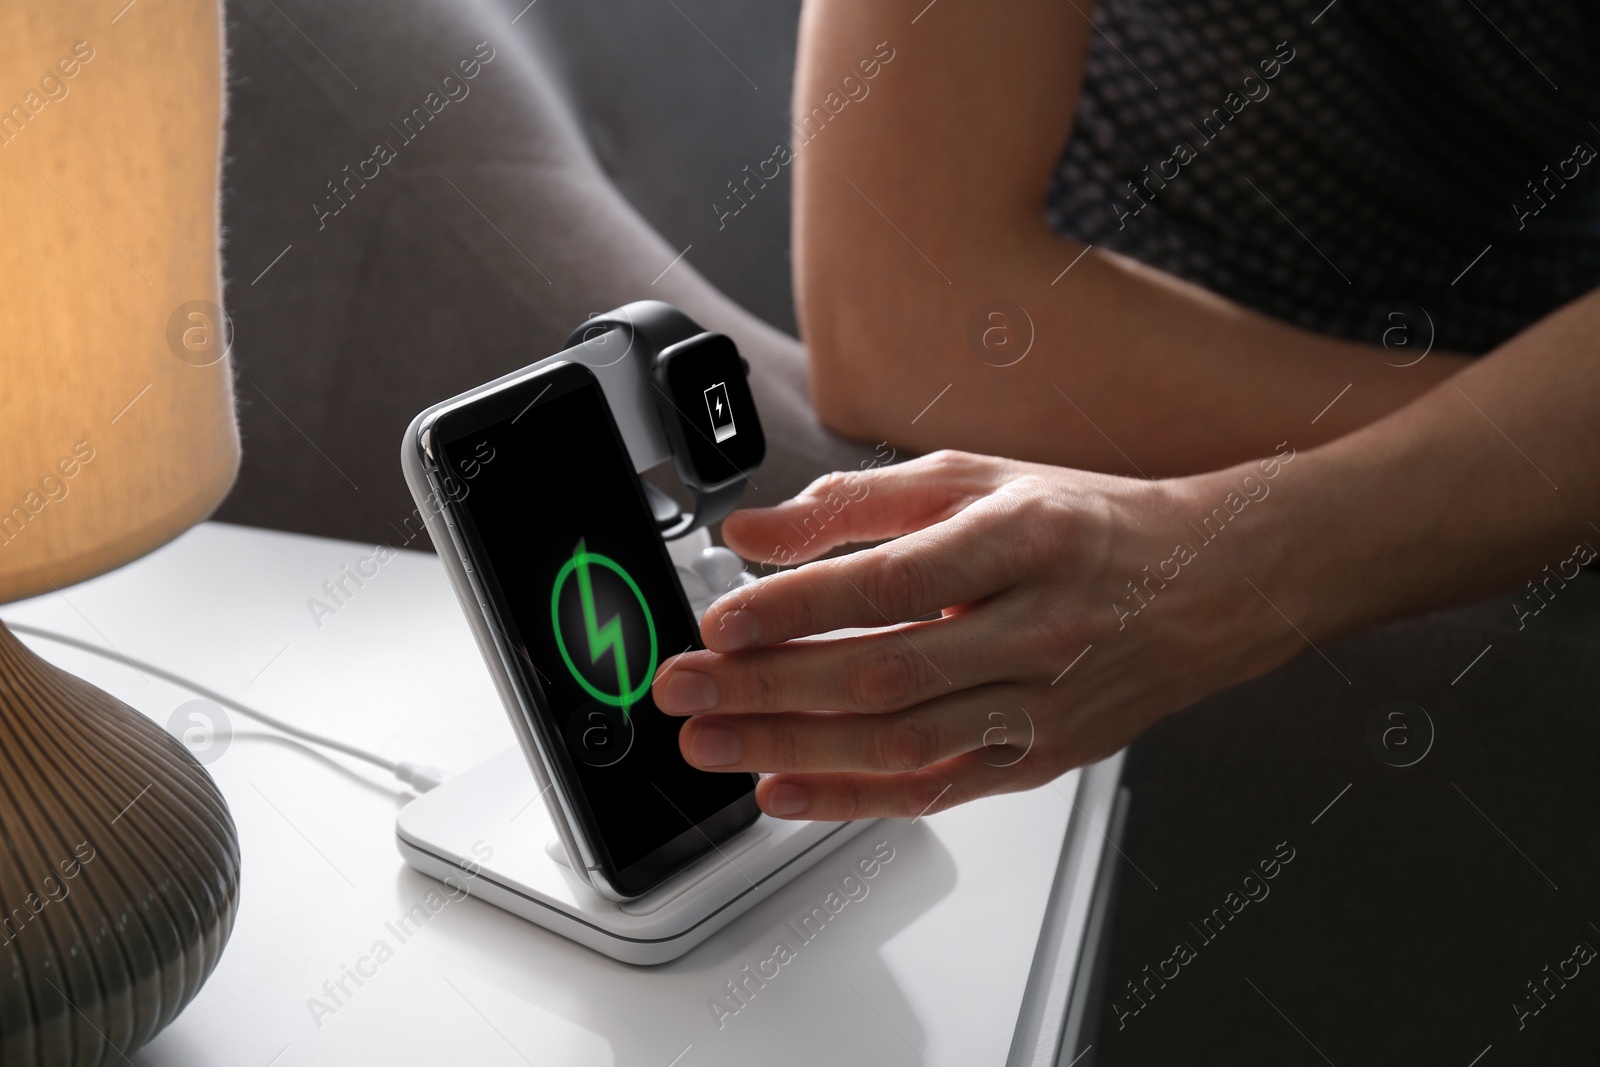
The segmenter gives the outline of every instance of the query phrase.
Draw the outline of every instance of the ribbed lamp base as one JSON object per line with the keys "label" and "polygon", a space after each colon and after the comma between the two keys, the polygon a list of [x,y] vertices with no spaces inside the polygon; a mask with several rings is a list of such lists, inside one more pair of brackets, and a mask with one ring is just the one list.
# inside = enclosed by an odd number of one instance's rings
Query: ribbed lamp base
{"label": "ribbed lamp base", "polygon": [[234,921],[240,878],[239,840],[226,803],[211,778],[179,743],[150,720],[111,696],[38,658],[0,624],[0,906],[0,1065],[85,1066],[117,1064],[160,1032],[196,994],[219,960]]}

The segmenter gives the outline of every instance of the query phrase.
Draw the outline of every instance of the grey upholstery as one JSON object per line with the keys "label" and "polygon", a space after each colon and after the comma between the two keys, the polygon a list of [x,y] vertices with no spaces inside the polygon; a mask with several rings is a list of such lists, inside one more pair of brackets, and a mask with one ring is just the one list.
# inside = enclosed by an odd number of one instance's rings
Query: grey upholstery
{"label": "grey upholstery", "polygon": [[[791,338],[786,172],[730,218],[713,208],[745,166],[766,159],[785,132],[798,3],[749,6],[726,0],[524,4],[486,0],[241,1],[229,4],[230,97],[224,203],[227,304],[233,321],[245,457],[238,485],[217,516],[223,520],[418,548],[402,520],[413,510],[396,464],[399,438],[410,417],[425,405],[557,350],[570,329],[589,315],[646,295],[668,300],[735,338],[748,358],[771,445],[753,500],[776,500],[828,468],[853,466],[872,451],[824,433],[808,408],[802,348]],[[458,68],[482,41],[493,53],[469,81]],[[387,164],[373,151],[381,141],[394,152]]]}

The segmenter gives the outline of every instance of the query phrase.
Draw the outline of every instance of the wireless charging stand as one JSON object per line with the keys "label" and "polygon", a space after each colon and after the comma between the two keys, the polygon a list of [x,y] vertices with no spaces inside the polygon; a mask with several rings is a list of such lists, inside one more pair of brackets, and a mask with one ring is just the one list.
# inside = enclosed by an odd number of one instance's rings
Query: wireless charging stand
{"label": "wireless charging stand", "polygon": [[620,903],[603,898],[569,864],[521,750],[512,749],[414,799],[400,811],[395,828],[399,851],[410,866],[469,894],[616,959],[633,964],[659,964],[679,957],[868,827],[874,820],[840,823],[778,820],[765,816],[644,896]]}
{"label": "wireless charging stand", "polygon": [[[407,803],[396,819],[396,838],[401,855],[413,868],[608,956],[633,964],[659,964],[679,957],[875,822],[828,823],[776,820],[761,814],[757,821],[645,895],[619,903],[603,897],[572,867],[526,754],[514,748]],[[575,360],[588,365],[600,381],[636,469],[642,473],[672,455],[655,409],[649,365],[643,350],[635,354],[631,331],[612,330],[540,362]],[[697,617],[716,595],[751,579],[726,549],[717,561],[708,530],[701,528],[665,542]],[[407,432],[401,460],[406,479],[480,646],[493,647],[439,508],[425,506],[432,493],[415,448],[424,411]],[[515,725],[518,715],[508,677],[485,655]],[[653,498],[673,509],[670,499],[658,491]]]}
{"label": "wireless charging stand", "polygon": [[[642,897],[619,903],[603,897],[570,865],[523,751],[514,748],[410,801],[397,815],[396,838],[401,856],[415,869],[565,937],[629,964],[657,964],[678,958],[877,821],[830,823],[772,819],[766,815]],[[708,531],[699,530],[667,546],[682,576],[698,553],[712,545]]]}

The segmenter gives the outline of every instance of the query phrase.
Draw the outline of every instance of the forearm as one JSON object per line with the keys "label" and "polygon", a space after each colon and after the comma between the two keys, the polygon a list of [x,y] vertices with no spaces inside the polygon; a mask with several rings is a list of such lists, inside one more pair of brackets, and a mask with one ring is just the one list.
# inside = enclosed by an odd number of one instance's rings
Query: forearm
{"label": "forearm", "polygon": [[[1555,574],[1569,579],[1600,542],[1600,422],[1600,365],[1594,358],[1600,332],[1600,293],[1593,293],[1556,312],[1410,405],[1345,438],[1296,456],[1247,525],[1241,550],[1257,573],[1256,583],[1309,635],[1331,638],[1394,617],[1500,593]],[[1229,472],[1218,472],[1214,486],[1225,484]]]}
{"label": "forearm", "polygon": [[[804,276],[801,325],[810,349],[816,403],[824,418],[849,435],[889,439],[910,450],[954,447],[1089,469],[1156,476],[1214,469],[1267,453],[1287,437],[1315,446],[1383,417],[1456,372],[1467,361],[1437,352],[1406,368],[1394,352],[1306,332],[1241,308],[1209,292],[1095,249],[1061,275],[1082,249],[1035,224],[1002,237],[957,232],[919,235],[950,282],[946,283],[860,199],[868,217],[846,198],[801,213],[843,215],[797,236]],[[978,309],[999,298],[1024,310],[1002,322],[1009,348],[986,352],[973,338]],[[801,193],[821,198],[822,161],[813,157]],[[842,236],[870,233],[875,225],[887,231],[889,241]],[[1026,345],[1031,324],[1031,348],[1021,362],[1001,367]],[[948,384],[948,395],[917,417]]]}
{"label": "forearm", "polygon": [[[1199,288],[1094,249],[1073,265],[1082,247],[1049,231],[1042,216],[1051,173],[1071,133],[1088,39],[1090,6],[1026,0],[1004,5],[926,5],[924,0],[807,0],[802,28],[793,113],[802,121],[878,46],[894,57],[857,85],[858,96],[809,136],[796,130],[794,242],[799,318],[812,363],[814,400],[823,419],[847,435],[893,442],[913,452],[952,446],[1078,467],[1155,476],[1212,469],[1268,452],[1290,432],[1308,445],[1333,438],[1396,409],[1457,369],[1459,361],[1436,352],[1409,369],[1384,364],[1382,350],[1320,336],[1257,315]],[[1022,362],[999,368],[1027,343],[1027,323],[1010,323],[1011,349],[986,354],[968,337],[982,307],[999,299],[1021,307],[1032,326],[1032,345]]]}

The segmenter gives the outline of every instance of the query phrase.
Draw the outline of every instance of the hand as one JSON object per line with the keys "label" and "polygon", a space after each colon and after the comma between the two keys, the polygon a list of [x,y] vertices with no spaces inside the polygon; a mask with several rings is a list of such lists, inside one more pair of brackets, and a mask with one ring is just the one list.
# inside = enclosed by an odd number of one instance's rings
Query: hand
{"label": "hand", "polygon": [[[701,623],[707,649],[668,659],[652,684],[656,703],[667,714],[692,715],[679,735],[685,758],[704,769],[772,772],[756,788],[760,807],[773,816],[829,820],[926,814],[984,795],[1030,788],[1120,750],[1157,719],[1217,690],[1269,670],[1305,647],[1239,568],[1269,486],[1289,450],[1256,466],[1182,480],[1146,481],[945,451],[890,467],[827,475],[781,506],[737,512],[724,523],[724,537],[741,555],[774,563],[803,562],[844,544],[896,538],[871,548],[772,575],[717,600]],[[1213,506],[1222,510],[1215,545],[1204,539]],[[864,626],[876,631],[806,641],[807,636]]]}

